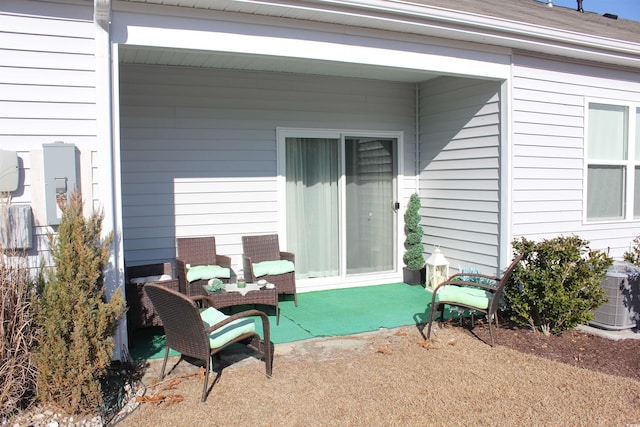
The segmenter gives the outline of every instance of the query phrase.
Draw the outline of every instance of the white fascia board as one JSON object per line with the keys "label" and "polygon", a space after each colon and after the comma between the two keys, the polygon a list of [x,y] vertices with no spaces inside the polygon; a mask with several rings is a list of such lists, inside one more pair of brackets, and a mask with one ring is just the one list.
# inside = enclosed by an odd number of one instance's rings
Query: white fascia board
{"label": "white fascia board", "polygon": [[564,30],[510,20],[449,9],[424,5],[407,1],[351,0],[344,1],[326,0],[313,0],[313,1],[361,7],[396,13],[404,13],[416,16],[426,16],[425,10],[429,10],[428,17],[449,23],[485,29],[489,32],[502,31],[515,35],[540,38],[559,43],[568,43],[631,54],[640,54],[640,44]]}
{"label": "white fascia board", "polygon": [[256,4],[281,9],[285,8],[311,11],[315,13],[314,19],[332,22],[331,15],[348,16],[366,18],[368,26],[373,27],[375,21],[401,23],[404,32],[419,33],[432,36],[532,51],[549,54],[635,67],[640,67],[640,44],[525,23],[441,8],[427,6],[404,1],[346,0],[309,0],[304,3],[290,3],[285,0],[234,0],[240,3]]}
{"label": "white fascia board", "polygon": [[200,11],[198,17],[192,16],[193,10],[183,16],[151,14],[142,14],[140,10],[133,12],[121,9],[113,12],[112,25],[112,40],[118,44],[231,53],[277,56],[301,59],[330,61],[418,70],[437,73],[496,79],[506,79],[510,74],[510,64],[509,55],[492,51],[484,53],[466,48],[435,46],[421,51],[412,48],[415,41],[394,41],[396,47],[378,47],[372,44],[344,42],[346,38],[324,37],[321,29],[306,29],[278,27],[272,23],[262,24],[257,17],[252,17],[252,22],[242,21],[226,21],[232,15],[222,12]]}

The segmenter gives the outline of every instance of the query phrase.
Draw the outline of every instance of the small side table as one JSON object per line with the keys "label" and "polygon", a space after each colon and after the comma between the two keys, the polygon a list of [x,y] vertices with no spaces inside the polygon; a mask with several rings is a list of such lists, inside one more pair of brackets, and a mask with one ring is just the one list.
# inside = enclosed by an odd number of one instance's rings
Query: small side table
{"label": "small side table", "polygon": [[275,307],[276,313],[276,324],[279,325],[279,317],[278,296],[276,288],[268,289],[264,288],[260,289],[256,284],[251,283],[247,283],[246,288],[238,289],[236,283],[226,285],[226,292],[214,293],[208,293],[206,299],[211,306],[217,309],[227,307],[239,305],[265,305]]}

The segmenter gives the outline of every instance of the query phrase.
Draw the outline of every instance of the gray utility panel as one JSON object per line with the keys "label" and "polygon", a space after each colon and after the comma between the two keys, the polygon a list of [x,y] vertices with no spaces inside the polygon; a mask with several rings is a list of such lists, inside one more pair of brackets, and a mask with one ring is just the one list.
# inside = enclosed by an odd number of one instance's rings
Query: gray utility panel
{"label": "gray utility panel", "polygon": [[43,144],[43,154],[45,185],[45,196],[47,223],[50,225],[56,225],[60,224],[62,216],[62,211],[60,206],[67,203],[69,197],[76,187],[77,183],[77,154],[75,145],[61,142],[56,142],[51,144]]}

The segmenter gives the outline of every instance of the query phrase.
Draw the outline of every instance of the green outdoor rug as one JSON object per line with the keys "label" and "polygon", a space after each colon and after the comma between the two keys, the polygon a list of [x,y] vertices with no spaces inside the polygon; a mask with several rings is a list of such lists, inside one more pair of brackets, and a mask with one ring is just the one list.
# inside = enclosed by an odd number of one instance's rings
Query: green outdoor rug
{"label": "green outdoor rug", "polygon": [[[402,326],[419,324],[428,321],[428,305],[431,300],[431,293],[420,286],[412,286],[401,283],[383,285],[303,293],[298,293],[298,308],[290,297],[280,302],[280,323],[276,325],[275,310],[269,308],[267,312],[270,319],[272,343],[292,342],[317,337],[341,336],[373,331],[382,328],[396,328]],[[132,358],[136,360],[159,358],[164,356],[164,339],[162,328],[146,328],[135,332],[131,340],[130,351]],[[258,332],[262,335],[262,323],[258,318],[256,324]],[[234,307],[234,312],[254,307]]]}

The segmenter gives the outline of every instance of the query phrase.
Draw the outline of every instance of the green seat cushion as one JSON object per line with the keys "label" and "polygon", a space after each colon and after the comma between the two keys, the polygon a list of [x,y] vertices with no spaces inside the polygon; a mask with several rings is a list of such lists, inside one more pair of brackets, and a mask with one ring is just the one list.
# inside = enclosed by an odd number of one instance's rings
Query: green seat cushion
{"label": "green seat cushion", "polygon": [[215,278],[230,278],[230,269],[222,267],[215,265],[199,265],[195,266],[192,266],[187,269],[187,279],[190,283],[196,280],[207,280]]}
{"label": "green seat cushion", "polygon": [[[255,332],[255,320],[248,318],[240,318],[208,334],[211,348],[217,348],[223,346],[241,335]],[[209,307],[200,313],[205,329],[230,317],[212,307]]]}
{"label": "green seat cushion", "polygon": [[254,274],[257,278],[265,275],[277,275],[291,272],[295,271],[295,266],[293,262],[286,260],[276,260],[272,261],[265,261],[252,264]]}
{"label": "green seat cushion", "polygon": [[459,303],[464,305],[482,310],[486,310],[493,295],[493,293],[484,289],[451,285],[445,285],[437,289],[436,297],[436,301],[441,301],[455,303]]}

